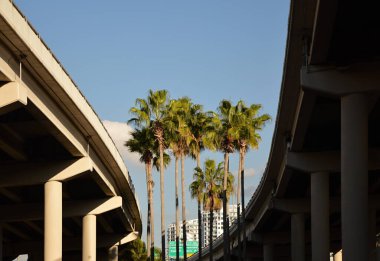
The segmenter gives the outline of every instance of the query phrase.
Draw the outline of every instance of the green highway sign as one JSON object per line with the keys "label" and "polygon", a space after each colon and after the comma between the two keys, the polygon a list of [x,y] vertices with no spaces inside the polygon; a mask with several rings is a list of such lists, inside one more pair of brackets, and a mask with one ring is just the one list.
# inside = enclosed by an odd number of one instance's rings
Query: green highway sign
{"label": "green highway sign", "polygon": [[[186,251],[187,249],[187,257],[189,257],[195,253],[198,252],[198,241],[187,241],[187,246]],[[176,242],[174,241],[169,241],[169,258],[176,258]],[[182,258],[184,257],[183,250],[183,243],[181,242],[179,242],[179,254],[180,258]]]}

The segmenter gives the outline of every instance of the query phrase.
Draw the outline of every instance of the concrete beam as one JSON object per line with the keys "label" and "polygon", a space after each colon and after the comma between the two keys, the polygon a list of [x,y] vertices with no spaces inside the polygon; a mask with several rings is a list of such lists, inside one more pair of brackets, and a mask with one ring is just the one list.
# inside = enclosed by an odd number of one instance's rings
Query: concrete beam
{"label": "concrete beam", "polygon": [[92,215],[98,215],[112,210],[118,208],[122,207],[122,198],[119,196],[115,196],[110,198],[97,200],[77,202],[72,202],[70,205],[72,206],[65,206],[65,203],[64,206],[64,211],[63,215],[72,216],[78,216],[77,214],[77,213],[81,213],[79,216]]}
{"label": "concrete beam", "polygon": [[291,147],[290,145],[291,150],[298,151],[302,149],[306,134],[307,130],[314,106],[316,98],[315,94],[301,90],[297,105],[295,121],[292,130],[292,134]]}
{"label": "concrete beam", "polygon": [[301,86],[305,89],[336,96],[342,96],[354,93],[375,92],[380,92],[380,78],[377,76],[380,75],[380,66],[377,64],[360,64],[351,66],[353,67],[341,69],[333,67],[313,66],[303,67],[301,70]]}
{"label": "concrete beam", "polygon": [[319,64],[325,62],[327,58],[330,45],[331,38],[333,33],[334,25],[338,3],[338,0],[332,0],[326,1],[318,0],[317,5],[314,22],[312,38],[309,57],[309,63],[314,64]]}
{"label": "concrete beam", "polygon": [[310,199],[306,198],[292,199],[278,199],[274,198],[271,202],[271,208],[274,209],[290,213],[301,213],[310,212]]}
{"label": "concrete beam", "polygon": [[74,177],[85,172],[93,170],[93,165],[91,160],[87,157],[79,158],[81,159],[43,163],[22,163],[7,165],[2,165],[0,172],[0,187],[7,187],[24,186],[42,184],[48,181],[64,181]]}
{"label": "concrete beam", "polygon": [[21,239],[26,240],[30,240],[31,238],[30,236],[25,233],[25,232],[20,230],[14,226],[13,225],[4,223],[2,226],[3,229],[8,231],[15,235]]}
{"label": "concrete beam", "polygon": [[133,231],[113,245],[122,245],[135,240],[138,238],[139,233],[135,231]]}
{"label": "concrete beam", "polygon": [[97,216],[97,220],[98,224],[100,224],[104,230],[105,231],[109,234],[115,233],[114,232],[114,230],[106,220],[103,216],[99,216],[98,218]]}
{"label": "concrete beam", "polygon": [[[16,241],[8,242],[4,243],[4,255],[14,255],[41,251],[43,248],[43,241],[34,241],[29,239],[31,238],[26,238],[26,240],[20,241]],[[108,248],[112,246],[120,245],[119,242],[126,238],[131,234],[136,232],[132,232],[129,234],[114,234],[98,235],[96,245],[97,248]],[[63,252],[68,251],[74,251],[82,249],[82,237],[63,237]]]}
{"label": "concrete beam", "polygon": [[[287,199],[283,199],[273,198],[270,203],[270,208],[290,213],[306,213],[310,212],[311,207],[311,203],[309,198],[301,198]],[[330,212],[340,212],[341,208],[341,199],[336,197],[337,198],[330,198],[329,205]],[[373,195],[369,197],[368,203],[370,207],[375,209],[380,208],[380,195]]]}
{"label": "concrete beam", "polygon": [[0,149],[14,159],[21,161],[23,161],[27,160],[27,155],[24,149],[23,144],[23,140],[20,139],[20,137],[17,137],[12,129],[8,128],[4,125],[0,125]]}
{"label": "concrete beam", "polygon": [[[95,200],[91,200],[73,201],[63,202],[63,218],[90,215],[98,215],[111,210],[122,207],[122,198],[118,196],[109,198]],[[23,204],[1,205],[0,208],[0,221],[5,222],[30,221],[33,220],[42,220],[44,216],[44,208],[43,204],[34,203],[30,204]]]}
{"label": "concrete beam", "polygon": [[326,171],[331,172],[340,172],[340,151],[329,151],[325,152],[288,152],[286,158],[286,166],[309,174],[310,173]]}
{"label": "concrete beam", "polygon": [[250,241],[253,242],[261,244],[286,244],[290,242],[290,236],[291,238],[290,232],[286,231],[274,231],[276,232],[259,233],[255,232],[251,233],[250,237]]}
{"label": "concrete beam", "polygon": [[[307,173],[322,172],[340,172],[341,168],[341,155],[340,151],[327,151],[323,152],[288,152],[286,165],[291,168]],[[380,170],[380,161],[378,160],[380,157],[380,151],[377,149],[369,149],[368,162],[369,170]]]}
{"label": "concrete beam", "polygon": [[18,108],[27,104],[27,92],[25,88],[23,86],[16,82],[10,82],[0,87],[0,115],[3,114],[7,113]]}

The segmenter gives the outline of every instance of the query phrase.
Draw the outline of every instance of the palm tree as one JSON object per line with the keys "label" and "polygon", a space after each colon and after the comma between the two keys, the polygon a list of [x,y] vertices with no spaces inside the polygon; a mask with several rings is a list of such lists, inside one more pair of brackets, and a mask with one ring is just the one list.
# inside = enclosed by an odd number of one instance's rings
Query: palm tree
{"label": "palm tree", "polygon": [[218,115],[212,112],[208,112],[212,118],[212,129],[208,130],[207,144],[209,148],[219,150],[224,153],[224,166],[223,189],[222,198],[223,196],[223,223],[224,255],[224,260],[229,260],[229,221],[227,205],[228,200],[227,193],[228,176],[229,162],[229,154],[234,152],[235,148],[234,144],[235,142],[233,130],[234,123],[236,120],[236,107],[232,105],[230,101],[226,100],[222,100],[218,107]]}
{"label": "palm tree", "polygon": [[200,260],[202,256],[202,229],[201,231],[202,224],[201,205],[203,204],[205,187],[205,180],[204,173],[201,168],[197,166],[193,175],[194,181],[190,184],[189,189],[190,187],[191,198],[196,199],[197,199],[198,207],[198,244],[199,242],[198,250],[198,255]]}
{"label": "palm tree", "polygon": [[154,261],[161,261],[162,259],[162,252],[160,248],[155,248],[154,251],[156,258],[155,257]]}
{"label": "palm tree", "polygon": [[147,245],[148,247],[147,252],[147,256],[149,260],[151,257],[151,250],[153,254],[154,244],[154,230],[153,201],[153,190],[152,171],[152,167],[154,156],[154,151],[157,151],[156,147],[156,143],[151,129],[145,128],[140,129],[135,129],[131,134],[132,138],[125,143],[125,146],[127,146],[130,152],[137,152],[140,156],[140,161],[145,164],[146,180],[147,185],[148,203],[147,231]]}
{"label": "palm tree", "polygon": [[[155,91],[149,90],[149,94],[146,100],[140,98],[136,99],[135,106],[130,109],[130,113],[136,117],[129,120],[129,122],[134,123],[138,127],[146,127],[152,129],[159,148],[160,169],[160,176],[161,220],[161,241],[162,249],[165,250],[165,237],[165,210],[164,187],[164,150],[166,146],[164,137],[165,133],[165,119],[167,111],[167,106],[169,98],[168,92],[165,90],[161,90]],[[165,260],[165,251],[162,251],[162,259]]]}
{"label": "palm tree", "polygon": [[[180,138],[180,137],[177,130],[178,130],[174,123],[174,118],[173,121],[169,121],[168,128],[169,135],[168,141],[169,139],[169,146],[175,158],[175,198],[176,220],[176,230],[175,228],[176,234],[176,260],[179,261],[179,235],[180,231],[179,224],[179,204],[178,183],[178,177],[179,161],[181,157],[181,143],[179,142]],[[170,105],[169,110],[170,114],[174,114],[172,109]]]}
{"label": "palm tree", "polygon": [[[188,146],[189,150],[191,156],[196,159],[197,167],[200,168],[200,153],[204,148],[204,144],[203,140],[205,139],[205,135],[207,127],[210,123],[210,119],[202,110],[202,106],[197,104],[191,104],[190,111],[188,115],[187,123],[187,127],[188,132],[186,136]],[[198,210],[198,246],[199,256],[203,255],[202,254],[202,214],[201,210],[202,198],[197,196]]]}
{"label": "palm tree", "polygon": [[[203,209],[210,211],[210,229],[209,233],[210,239],[209,238],[210,252],[210,260],[213,260],[213,214],[215,210],[218,210],[222,207],[221,196],[224,190],[223,187],[223,182],[224,170],[222,161],[217,166],[214,160],[206,160],[204,166],[204,170],[198,167],[194,169],[194,180],[190,186],[190,190],[192,198],[197,198],[197,200],[203,202]],[[233,192],[233,183],[234,179],[232,174],[228,173],[227,181],[228,179],[227,195]]]}
{"label": "palm tree", "polygon": [[[260,110],[261,110],[262,106],[258,104],[252,104],[251,106],[247,107],[241,99],[236,106],[236,118],[234,126],[235,131],[233,132],[235,137],[236,142],[236,146],[239,151],[239,158],[238,181],[237,197],[238,223],[238,235],[239,255],[243,254],[243,261],[245,257],[246,246],[245,231],[245,217],[244,194],[244,169],[245,155],[249,148],[257,149],[260,141],[261,141],[261,137],[256,131],[260,131],[271,118],[269,114],[258,115]],[[240,196],[241,194],[242,218],[243,230],[244,236],[243,251],[241,251],[240,244]]]}
{"label": "palm tree", "polygon": [[168,112],[167,127],[169,135],[169,143],[175,157],[176,162],[175,167],[176,197],[176,243],[177,255],[176,257],[179,261],[179,228],[178,221],[179,217],[178,200],[178,161],[181,160],[181,177],[182,199],[182,220],[183,242],[183,246],[184,260],[188,259],[187,258],[186,243],[186,212],[185,193],[184,189],[185,185],[184,162],[185,155],[188,154],[188,149],[186,141],[187,126],[186,121],[190,106],[191,102],[189,98],[185,97],[179,99],[170,101],[168,108]]}
{"label": "palm tree", "polygon": [[127,261],[125,260],[132,261],[147,261],[147,257],[146,248],[144,243],[141,239],[137,239],[129,243],[119,251],[120,260],[123,261]]}

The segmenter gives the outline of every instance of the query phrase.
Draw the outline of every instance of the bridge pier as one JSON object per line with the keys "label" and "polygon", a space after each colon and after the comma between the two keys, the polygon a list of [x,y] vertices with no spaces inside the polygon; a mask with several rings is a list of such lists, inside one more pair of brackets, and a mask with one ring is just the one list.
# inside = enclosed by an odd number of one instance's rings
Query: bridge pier
{"label": "bridge pier", "polygon": [[336,261],[342,261],[342,250],[339,251],[334,254],[333,260]]}
{"label": "bridge pier", "polygon": [[49,181],[45,183],[44,190],[45,203],[44,214],[44,261],[57,261],[62,260],[62,183],[58,181]]}
{"label": "bridge pier", "polygon": [[111,247],[110,247],[108,251],[108,260],[111,261],[118,261],[118,247],[119,246],[115,245]]}
{"label": "bridge pier", "polygon": [[1,224],[0,227],[0,261],[3,261],[3,228]]}
{"label": "bridge pier", "polygon": [[82,259],[84,261],[95,261],[96,259],[96,216],[91,214],[83,217],[83,236],[82,234],[83,239],[82,248],[83,246]]}
{"label": "bridge pier", "polygon": [[263,245],[263,258],[264,256],[263,260],[266,261],[272,261],[276,260],[274,258],[274,244],[270,243],[268,243]]}
{"label": "bridge pier", "polygon": [[292,261],[305,261],[305,221],[304,214],[302,213],[294,213],[291,217],[291,251]]}
{"label": "bridge pier", "polygon": [[380,260],[379,258],[380,258],[376,245],[377,243],[377,235],[376,208],[370,207],[369,214],[369,260],[371,261],[375,261]]}
{"label": "bridge pier", "polygon": [[329,173],[323,172],[311,173],[311,229],[312,261],[325,261],[329,259],[329,192]]}
{"label": "bridge pier", "polygon": [[368,136],[368,108],[367,104],[368,100],[365,94],[351,94],[341,98],[341,185],[342,241],[344,261],[369,260],[368,241],[369,237],[368,228]]}

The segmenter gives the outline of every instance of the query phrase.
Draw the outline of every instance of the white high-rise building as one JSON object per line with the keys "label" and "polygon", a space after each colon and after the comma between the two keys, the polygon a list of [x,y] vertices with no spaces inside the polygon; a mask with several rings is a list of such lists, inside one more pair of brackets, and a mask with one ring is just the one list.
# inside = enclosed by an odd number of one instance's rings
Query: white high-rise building
{"label": "white high-rise building", "polygon": [[[218,237],[223,234],[223,209],[221,209],[217,211],[214,211],[213,226],[213,233],[212,237],[214,241],[217,237]],[[210,212],[208,211],[202,211],[203,223],[203,246],[207,246],[209,244],[210,226]],[[237,218],[237,205],[229,205],[229,220],[230,226]]]}
{"label": "white high-rise building", "polygon": [[[186,233],[187,241],[198,241],[198,219],[193,219],[191,220],[187,220],[186,227]],[[171,223],[168,227],[168,232],[167,230],[168,237],[168,241],[175,241],[176,239],[176,225],[175,223]],[[182,241],[183,240],[183,236],[182,221],[180,221],[180,241]]]}
{"label": "white high-rise building", "polygon": [[[223,209],[217,210],[219,211],[214,211],[213,234],[213,241],[223,233]],[[202,238],[203,246],[207,246],[209,244],[210,212],[208,211],[202,211]],[[187,232],[187,241],[198,241],[198,219],[187,220],[186,230]],[[167,233],[168,237],[167,238],[168,242],[175,241],[176,232],[176,228],[175,223],[171,223],[168,227]],[[237,218],[237,205],[229,205],[229,210],[230,226]],[[180,225],[180,241],[183,241],[182,222]]]}

